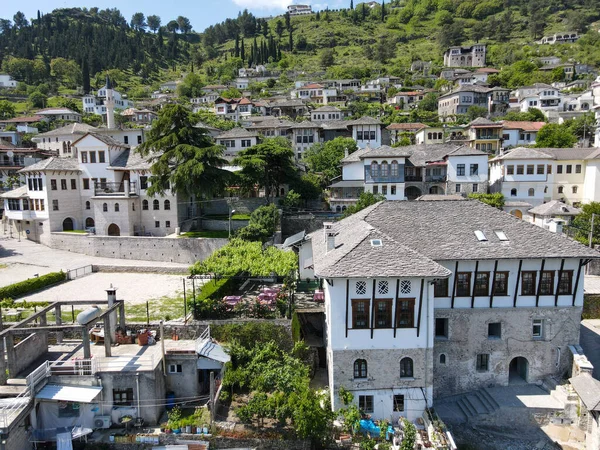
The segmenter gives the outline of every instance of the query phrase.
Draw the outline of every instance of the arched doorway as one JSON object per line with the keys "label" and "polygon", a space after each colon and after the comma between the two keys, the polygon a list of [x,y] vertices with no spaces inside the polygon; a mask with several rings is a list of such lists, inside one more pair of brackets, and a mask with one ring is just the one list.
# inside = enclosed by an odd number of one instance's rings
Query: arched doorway
{"label": "arched doorway", "polygon": [[108,236],[120,236],[120,230],[118,226],[115,224],[113,223],[109,225],[108,230]]}
{"label": "arched doorway", "polygon": [[436,195],[444,195],[444,189],[438,186],[431,186],[429,190],[429,194]]}
{"label": "arched doorway", "polygon": [[414,186],[410,186],[405,189],[405,194],[408,200],[414,200],[422,195],[421,190],[418,188]]}
{"label": "arched doorway", "polygon": [[511,215],[512,215],[520,219],[522,219],[522,213],[521,211],[516,209],[516,210],[511,211]]}
{"label": "arched doorway", "polygon": [[72,218],[65,218],[63,222],[63,231],[73,231],[74,229],[74,223]]}
{"label": "arched doorway", "polygon": [[512,359],[509,365],[509,384],[523,384],[528,382],[528,368],[529,364],[527,359],[523,357],[516,357]]}
{"label": "arched doorway", "polygon": [[86,217],[85,226],[87,228],[91,228],[95,226],[95,222],[93,218],[89,217],[87,219]]}

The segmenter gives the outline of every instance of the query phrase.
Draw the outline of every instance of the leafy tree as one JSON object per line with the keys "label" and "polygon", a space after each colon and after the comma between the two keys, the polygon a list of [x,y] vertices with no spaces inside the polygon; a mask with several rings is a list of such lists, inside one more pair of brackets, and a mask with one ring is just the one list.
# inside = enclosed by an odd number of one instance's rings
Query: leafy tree
{"label": "leafy tree", "polygon": [[47,96],[43,94],[38,90],[36,90],[29,95],[28,100],[31,105],[36,108],[41,108],[45,107],[47,99]]}
{"label": "leafy tree", "polygon": [[577,142],[577,138],[569,128],[567,124],[556,124],[550,123],[543,126],[538,132],[535,146],[539,148],[570,148]]}
{"label": "leafy tree", "polygon": [[184,34],[186,34],[192,31],[192,26],[189,19],[186,17],[182,16],[178,16],[177,18],[177,22],[179,30]]}
{"label": "leafy tree", "polygon": [[147,26],[146,19],[144,14],[140,12],[135,12],[132,16],[130,24],[132,28],[143,31]]}
{"label": "leafy tree", "polygon": [[592,213],[596,215],[594,222],[594,227],[592,235],[592,240],[594,247],[600,243],[600,202],[592,202],[581,205],[582,213],[576,216],[571,225],[570,228],[575,231],[574,235],[574,239],[586,245],[589,245],[589,235],[591,228]]}
{"label": "leafy tree", "polygon": [[588,112],[583,115],[574,119],[565,122],[571,132],[577,137],[581,139],[590,138],[593,136],[596,125],[596,121],[595,116],[593,112]]}
{"label": "leafy tree", "polygon": [[241,98],[242,94],[240,90],[234,87],[230,87],[230,88],[225,90],[221,92],[221,96],[225,98]]}
{"label": "leafy tree", "polygon": [[380,194],[374,194],[371,192],[362,192],[356,204],[349,207],[344,211],[343,216],[344,218],[349,216],[381,201],[385,200],[384,196]]}
{"label": "leafy tree", "polygon": [[322,180],[317,174],[313,173],[303,174],[300,178],[297,178],[290,183],[291,188],[300,195],[301,199],[305,201],[317,199],[321,196],[323,190],[322,187]]}
{"label": "leafy tree", "polygon": [[322,144],[316,144],[309,148],[304,154],[304,159],[312,172],[322,173],[322,184],[328,184],[330,180],[341,175],[340,161],[345,157],[346,150],[350,154],[358,149],[356,142],[351,138],[339,137]]}
{"label": "leafy tree", "polygon": [[15,107],[13,103],[6,100],[0,100],[0,118],[3,120],[9,119],[15,117],[16,113]]}
{"label": "leafy tree", "polygon": [[172,20],[167,23],[166,27],[169,32],[174,33],[178,30],[179,30],[179,25],[177,21],[176,20]]}
{"label": "leafy tree", "polygon": [[241,151],[238,156],[234,159],[233,164],[238,165],[242,167],[240,174],[243,184],[248,187],[258,185],[264,188],[267,201],[272,201],[273,197],[277,195],[280,186],[289,182],[296,177],[296,169],[293,161],[294,153],[288,140],[282,137],[266,139],[261,143]]}
{"label": "leafy tree", "polygon": [[436,13],[435,17],[435,21],[436,25],[442,27],[446,25],[452,24],[454,20],[452,13],[448,11],[444,10],[441,10]]}
{"label": "leafy tree", "polygon": [[438,108],[438,100],[439,94],[431,92],[425,95],[423,99],[418,103],[418,108],[425,111],[437,112]]}
{"label": "leafy tree", "polygon": [[201,76],[196,73],[189,73],[182,82],[178,84],[177,88],[177,92],[178,96],[183,97],[190,98],[199,97],[202,93],[202,89],[205,85]]}
{"label": "leafy tree", "polygon": [[451,24],[440,29],[438,35],[438,42],[441,48],[445,49],[448,47],[456,45],[460,45],[465,38],[464,31],[464,24],[461,22],[455,22]]}
{"label": "leafy tree", "polygon": [[274,204],[269,204],[258,208],[252,212],[248,225],[237,232],[236,237],[246,241],[258,241],[265,242],[274,235],[277,226],[279,215],[277,208]]}
{"label": "leafy tree", "polygon": [[63,97],[59,97],[58,102],[57,102],[59,107],[62,107],[67,108],[73,111],[81,113],[81,102],[76,100],[73,98]]}
{"label": "leafy tree", "polygon": [[81,70],[79,66],[75,61],[71,61],[64,58],[56,58],[52,59],[50,63],[51,75],[56,77],[59,80],[65,84],[73,87],[77,85],[78,82],[81,78]]}
{"label": "leafy tree", "polygon": [[321,52],[320,57],[320,63],[322,68],[325,69],[331,66],[335,63],[335,55],[333,50],[331,49],[326,49]]}
{"label": "leafy tree", "polygon": [[530,108],[525,112],[516,112],[512,111],[508,113],[501,119],[511,121],[534,121],[545,122],[547,119],[541,110],[534,108]]}
{"label": "leafy tree", "polygon": [[467,119],[470,121],[474,120],[481,117],[486,117],[488,113],[488,109],[485,107],[475,105],[471,106],[467,109]]}
{"label": "leafy tree", "polygon": [[413,450],[415,445],[416,437],[416,429],[415,425],[411,422],[404,418],[403,419],[403,431],[404,433],[402,442],[399,450]]}
{"label": "leafy tree", "polygon": [[481,202],[500,209],[504,206],[504,197],[502,193],[486,194],[488,193],[472,193],[468,194],[468,198],[479,200]]}
{"label": "leafy tree", "polygon": [[222,192],[226,185],[230,173],[221,167],[227,162],[222,158],[223,148],[214,144],[205,130],[194,127],[193,115],[183,106],[175,104],[166,106],[160,111],[158,119],[154,121],[151,129],[147,135],[147,141],[137,147],[136,151],[152,162],[149,195],[162,195],[170,189],[174,192],[185,195],[200,197],[207,196]]}
{"label": "leafy tree", "polygon": [[147,25],[149,29],[155,33],[160,28],[161,24],[161,18],[157,15],[151,15],[147,17]]}
{"label": "leafy tree", "polygon": [[302,202],[302,198],[300,194],[296,192],[292,189],[288,193],[283,200],[283,206],[287,208],[297,208],[301,206]]}
{"label": "leafy tree", "polygon": [[14,26],[20,29],[28,26],[29,24],[27,19],[26,18],[25,14],[20,11],[18,11],[13,17]]}
{"label": "leafy tree", "polygon": [[280,41],[281,39],[281,38],[285,29],[284,26],[283,21],[282,23],[281,19],[278,19],[276,23],[275,31]]}

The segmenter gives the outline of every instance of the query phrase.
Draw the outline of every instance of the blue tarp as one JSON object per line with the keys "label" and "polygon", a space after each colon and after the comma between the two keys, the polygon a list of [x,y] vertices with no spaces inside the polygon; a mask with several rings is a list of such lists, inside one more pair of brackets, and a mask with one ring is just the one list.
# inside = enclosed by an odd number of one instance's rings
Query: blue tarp
{"label": "blue tarp", "polygon": [[[369,433],[373,437],[379,437],[381,432],[380,427],[375,424],[373,420],[367,419],[362,419],[359,423],[360,427],[359,431],[364,434]],[[393,436],[394,432],[393,428],[390,426],[388,426],[386,438],[389,436]]]}

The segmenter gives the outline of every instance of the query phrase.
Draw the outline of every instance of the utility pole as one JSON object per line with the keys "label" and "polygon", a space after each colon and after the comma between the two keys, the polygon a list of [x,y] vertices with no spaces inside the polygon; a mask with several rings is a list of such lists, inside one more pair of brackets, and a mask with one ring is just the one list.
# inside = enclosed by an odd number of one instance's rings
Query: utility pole
{"label": "utility pole", "polygon": [[214,421],[215,415],[215,384],[214,371],[211,371],[210,374],[210,423],[212,427]]}
{"label": "utility pole", "polygon": [[592,213],[591,226],[589,234],[589,247],[592,248],[593,248],[593,235],[594,227],[595,215],[596,214]]}

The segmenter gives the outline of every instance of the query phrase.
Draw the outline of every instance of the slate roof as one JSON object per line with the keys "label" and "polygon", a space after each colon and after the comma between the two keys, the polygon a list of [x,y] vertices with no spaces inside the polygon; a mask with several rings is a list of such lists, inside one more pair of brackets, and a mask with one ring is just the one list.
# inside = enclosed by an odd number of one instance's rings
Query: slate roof
{"label": "slate roof", "polygon": [[303,122],[292,123],[291,128],[295,129],[322,128],[322,126],[320,123],[308,121],[301,121]]}
{"label": "slate roof", "polygon": [[76,114],[74,115],[79,115],[81,114],[68,108],[62,108],[58,107],[60,108],[47,108],[39,110],[34,113],[37,115],[50,115],[67,114],[71,115]]}
{"label": "slate roof", "polygon": [[313,110],[312,112],[340,112],[342,111],[338,108],[333,106],[323,106]]}
{"label": "slate roof", "polygon": [[0,198],[27,198],[29,197],[27,193],[27,185],[26,187],[25,185],[18,188],[0,194]]}
{"label": "slate roof", "polygon": [[540,148],[539,150],[552,156],[553,159],[558,160],[578,160],[589,159],[592,153],[596,153],[598,149],[594,148]]}
{"label": "slate roof", "polygon": [[427,125],[420,123],[392,123],[387,127],[385,128],[392,131],[393,130],[417,130],[428,127],[427,126]]}
{"label": "slate roof", "polygon": [[509,160],[514,160],[543,159],[553,159],[550,155],[538,149],[521,147],[517,147],[502,155],[495,157],[490,161]]}
{"label": "slate roof", "polygon": [[502,127],[502,123],[498,122],[494,122],[488,119],[480,117],[479,117],[471,121],[468,125],[467,123],[467,127]]}
{"label": "slate roof", "polygon": [[114,147],[129,148],[129,145],[123,143],[118,141],[111,137],[100,133],[89,132],[84,135],[80,138],[73,142],[72,145],[74,145],[89,135],[106,144],[106,145]]}
{"label": "slate roof", "polygon": [[134,151],[128,149],[122,153],[116,158],[112,162],[108,168],[108,169],[119,170],[148,170],[151,168],[151,164],[148,160],[143,158],[140,154]]}
{"label": "slate roof", "polygon": [[243,128],[238,127],[224,132],[217,136],[217,139],[232,139],[239,138],[258,137],[258,133],[253,131],[249,131]]}
{"label": "slate roof", "polygon": [[573,387],[586,407],[587,411],[600,411],[600,381],[596,380],[588,373],[583,373],[575,377],[568,379]]}
{"label": "slate roof", "polygon": [[447,156],[475,156],[488,155],[488,154],[480,150],[471,147],[466,145],[463,145],[445,155]]}
{"label": "slate roof", "polygon": [[321,127],[325,130],[336,130],[345,129],[347,130],[349,126],[353,124],[352,121],[342,120],[334,120],[332,121],[328,121],[320,122],[319,125]]}
{"label": "slate roof", "polygon": [[406,149],[410,154],[408,161],[416,167],[422,167],[427,165],[427,163],[435,161],[442,161],[444,157],[460,148],[458,145],[449,143],[447,144],[423,144],[407,146],[402,148]]}
{"label": "slate roof", "polygon": [[530,213],[542,216],[553,216],[557,215],[566,216],[575,216],[581,213],[581,210],[572,206],[566,204],[558,200],[554,200],[533,208],[528,211]]}
{"label": "slate roof", "polygon": [[18,171],[23,173],[28,172],[51,171],[80,171],[79,164],[78,160],[74,158],[66,158],[50,157],[26,167]]}
{"label": "slate roof", "polygon": [[294,123],[287,120],[281,120],[275,117],[269,116],[270,119],[257,122],[247,127],[249,129],[255,129],[276,128],[290,128],[294,126]]}
{"label": "slate roof", "polygon": [[35,136],[36,138],[45,137],[50,137],[68,135],[84,135],[90,132],[96,131],[97,128],[87,124],[83,123],[74,123],[43,133],[41,133]]}
{"label": "slate roof", "polygon": [[348,125],[382,125],[382,123],[379,119],[368,116],[364,116],[360,118],[355,120],[349,121]]}
{"label": "slate roof", "polygon": [[518,147],[508,152],[503,155],[495,157],[492,161],[502,160],[506,159],[510,160],[515,159],[540,159],[563,160],[579,160],[600,158],[600,150],[596,148],[532,148]]}
{"label": "slate roof", "polygon": [[[450,276],[450,271],[428,258],[421,255],[371,226],[365,219],[371,211],[375,210],[381,203],[369,207],[333,225],[332,231],[337,233],[336,238],[336,248],[327,252],[325,234],[322,229],[310,234],[313,252],[313,262],[316,275],[324,277],[418,277],[422,276],[445,277]],[[371,245],[371,239],[382,239],[383,245],[378,247]]]}
{"label": "slate roof", "polygon": [[490,88],[474,85],[464,85],[450,92],[439,97],[439,98],[443,98],[449,96],[459,93],[464,92],[486,93],[490,92]]}

